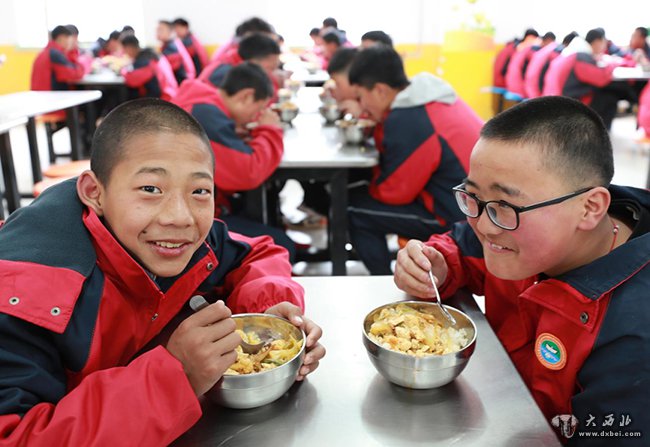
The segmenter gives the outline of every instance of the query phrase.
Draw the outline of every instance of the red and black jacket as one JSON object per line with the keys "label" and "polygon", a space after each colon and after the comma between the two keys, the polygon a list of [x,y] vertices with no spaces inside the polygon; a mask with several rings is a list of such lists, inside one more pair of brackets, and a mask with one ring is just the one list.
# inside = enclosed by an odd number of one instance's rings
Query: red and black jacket
{"label": "red and black jacket", "polygon": [[512,56],[516,51],[516,47],[519,42],[517,39],[506,43],[503,49],[496,56],[493,67],[493,85],[497,87],[506,87],[505,77],[510,60]]}
{"label": "red and black jacket", "polygon": [[587,105],[591,104],[595,90],[609,84],[612,80],[614,66],[599,67],[592,54],[581,52],[566,55],[562,54],[552,61],[546,74],[544,82],[543,95],[567,96],[579,100]]}
{"label": "red and black jacket", "polygon": [[80,203],[73,179],[48,189],[32,204],[12,214],[0,231],[0,405],[0,444],[37,446],[66,445],[167,445],[191,427],[201,416],[201,408],[179,361],[161,345],[151,347],[151,341],[163,331],[171,331],[180,320],[179,316],[189,315],[188,300],[195,292],[205,295],[208,300],[224,299],[234,313],[262,311],[284,299],[303,307],[303,289],[290,279],[291,269],[286,250],[273,244],[269,237],[249,239],[229,232],[223,222],[216,220],[203,246],[198,249],[184,271],[175,278],[153,278],[119,245],[97,215]]}
{"label": "red and black jacket", "polygon": [[175,41],[171,40],[164,43],[161,49],[162,54],[166,57],[170,64],[174,72],[174,74],[179,85],[185,80],[188,76],[183,60],[181,53],[180,53]]}
{"label": "red and black jacket", "polygon": [[393,205],[407,204],[417,200],[437,218],[443,227],[465,218],[458,208],[451,189],[462,182],[467,174],[471,152],[478,138],[483,122],[469,106],[455,94],[447,83],[427,73],[423,73],[412,77],[410,85],[397,96],[386,117],[375,129],[375,142],[380,155],[379,165],[373,168],[373,176],[369,189],[371,196],[381,202]]}
{"label": "red and black jacket", "polygon": [[[548,420],[559,414],[574,414],[580,422],[579,429],[589,431],[586,422],[592,415],[601,422],[611,413],[619,421],[622,415],[628,415],[633,422],[624,430],[650,432],[650,354],[650,301],[647,294],[650,289],[650,191],[611,185],[612,202],[609,213],[636,223],[633,234],[627,242],[599,259],[556,277],[538,276],[519,281],[502,280],[490,274],[486,268],[481,244],[467,222],[455,224],[450,233],[433,236],[427,243],[443,253],[449,269],[448,276],[439,291],[448,297],[461,287],[467,287],[475,294],[485,296],[486,317]],[[541,341],[556,340],[556,345],[561,347],[557,364],[543,361]],[[601,437],[599,445],[611,445],[611,439]],[[648,441],[640,438],[636,441],[646,446]]]}
{"label": "red and black jacket", "polygon": [[227,198],[235,192],[255,189],[271,176],[280,163],[284,151],[282,127],[261,124],[250,131],[250,140],[244,141],[235,131],[236,125],[225,105],[218,90],[210,84],[197,80],[184,82],[173,102],[194,116],[208,134],[215,157],[215,177],[217,207],[215,211],[219,217],[222,208],[229,209]]}
{"label": "red and black jacket", "polygon": [[84,69],[82,65],[74,62],[67,58],[64,49],[54,41],[50,41],[46,47],[42,50],[36,58],[33,65],[31,81],[31,90],[69,90],[70,84],[83,78],[84,74]]}
{"label": "red and black jacket", "polygon": [[158,65],[159,61],[159,57],[152,49],[143,49],[138,54],[133,63],[133,70],[124,72],[123,74],[126,86],[136,90],[139,97],[152,97],[161,98],[167,100],[171,99],[165,92],[166,80]]}
{"label": "red and black jacket", "polygon": [[200,74],[203,68],[207,66],[209,61],[207,53],[205,49],[199,40],[190,32],[186,37],[181,40],[192,60],[195,67],[196,75]]}

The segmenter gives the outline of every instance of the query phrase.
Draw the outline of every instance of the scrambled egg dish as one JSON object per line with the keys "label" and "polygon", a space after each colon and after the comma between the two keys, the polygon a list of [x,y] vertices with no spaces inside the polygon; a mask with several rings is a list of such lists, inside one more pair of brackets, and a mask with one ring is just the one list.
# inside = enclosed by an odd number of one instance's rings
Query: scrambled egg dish
{"label": "scrambled egg dish", "polygon": [[469,343],[470,335],[467,329],[463,328],[457,329],[452,327],[444,328],[433,315],[415,309],[405,304],[399,304],[393,307],[382,309],[379,314],[374,317],[374,321],[368,332],[369,338],[376,343],[388,349],[419,357],[429,355],[441,355],[459,351]]}
{"label": "scrambled egg dish", "polygon": [[[274,340],[255,354],[244,353],[241,346],[237,346],[237,361],[227,369],[225,375],[235,375],[256,373],[261,372],[275,368],[289,361],[298,354],[302,346],[302,340],[297,340],[292,335],[288,340],[280,339]],[[235,331],[240,335],[245,342],[253,344],[261,343],[259,337],[253,332],[244,332],[239,330]]]}

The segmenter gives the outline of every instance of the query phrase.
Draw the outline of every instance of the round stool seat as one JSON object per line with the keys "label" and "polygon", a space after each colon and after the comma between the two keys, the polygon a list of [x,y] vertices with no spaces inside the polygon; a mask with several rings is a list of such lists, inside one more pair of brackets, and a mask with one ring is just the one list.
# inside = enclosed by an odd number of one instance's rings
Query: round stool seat
{"label": "round stool seat", "polygon": [[90,160],[80,160],[61,164],[52,165],[42,173],[44,176],[52,178],[59,177],[72,177],[80,175],[84,171],[90,169]]}

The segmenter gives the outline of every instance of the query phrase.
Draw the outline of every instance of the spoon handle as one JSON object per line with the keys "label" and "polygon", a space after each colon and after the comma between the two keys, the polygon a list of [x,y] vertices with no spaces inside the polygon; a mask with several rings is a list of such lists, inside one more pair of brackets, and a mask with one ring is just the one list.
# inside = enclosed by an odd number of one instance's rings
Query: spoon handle
{"label": "spoon handle", "polygon": [[456,320],[455,319],[444,306],[441,301],[441,300],[438,289],[435,282],[435,278],[434,277],[431,269],[427,272],[429,273],[429,277],[431,281],[436,295],[436,299],[439,306],[449,321],[454,325],[456,324]]}
{"label": "spoon handle", "polygon": [[191,309],[195,312],[197,312],[208,306],[209,304],[205,299],[204,297],[199,295],[195,295],[190,299],[189,304]]}

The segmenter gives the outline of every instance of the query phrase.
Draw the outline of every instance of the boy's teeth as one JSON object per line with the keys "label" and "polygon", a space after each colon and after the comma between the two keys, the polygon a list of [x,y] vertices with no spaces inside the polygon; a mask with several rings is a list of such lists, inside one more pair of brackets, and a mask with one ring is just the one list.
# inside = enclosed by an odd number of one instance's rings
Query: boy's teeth
{"label": "boy's teeth", "polygon": [[166,248],[177,248],[181,246],[182,244],[183,243],[179,243],[161,242],[156,242],[156,245]]}
{"label": "boy's teeth", "polygon": [[498,249],[505,249],[505,247],[492,243],[492,246]]}

